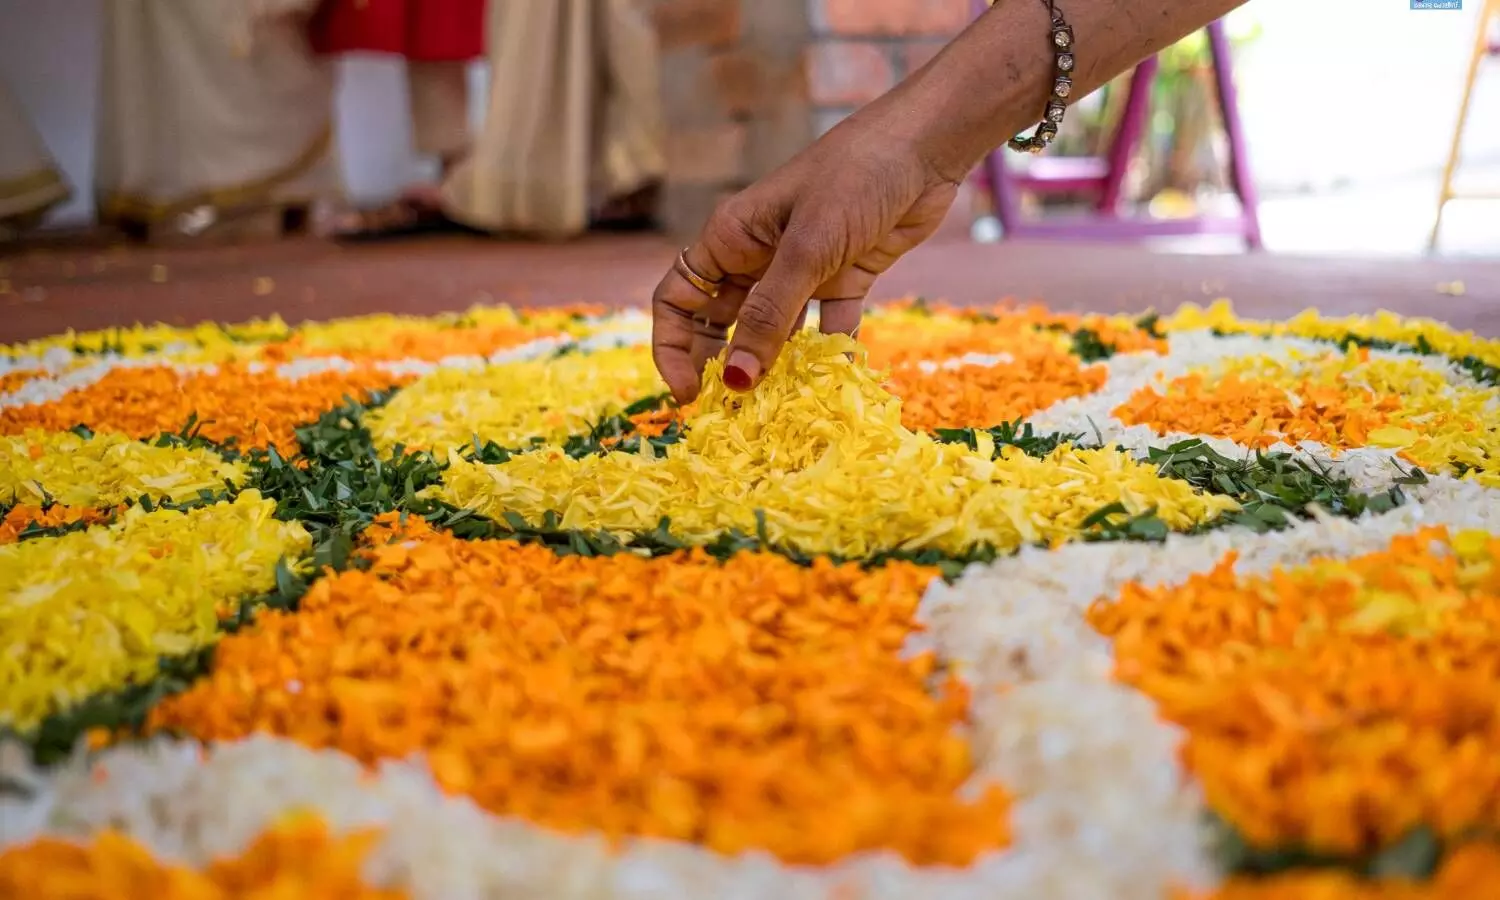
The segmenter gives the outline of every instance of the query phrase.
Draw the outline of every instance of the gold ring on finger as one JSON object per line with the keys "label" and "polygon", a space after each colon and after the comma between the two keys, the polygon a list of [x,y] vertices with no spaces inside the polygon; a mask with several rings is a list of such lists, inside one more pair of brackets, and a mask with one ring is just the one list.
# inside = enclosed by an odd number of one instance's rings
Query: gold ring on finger
{"label": "gold ring on finger", "polygon": [[720,292],[720,282],[711,281],[693,270],[686,260],[686,247],[678,256],[675,267],[679,274],[683,276],[693,287],[711,299],[717,299]]}

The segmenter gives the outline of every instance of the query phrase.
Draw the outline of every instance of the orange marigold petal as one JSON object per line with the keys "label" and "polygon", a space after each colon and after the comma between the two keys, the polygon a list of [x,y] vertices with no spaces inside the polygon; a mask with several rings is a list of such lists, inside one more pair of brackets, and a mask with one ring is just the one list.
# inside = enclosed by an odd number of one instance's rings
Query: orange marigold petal
{"label": "orange marigold petal", "polygon": [[973,801],[955,795],[973,768],[959,726],[968,706],[960,683],[930,693],[931,659],[903,660],[898,654],[932,570],[902,563],[873,570],[822,563],[804,569],[774,554],[739,554],[723,564],[698,551],[660,559],[559,557],[546,548],[501,541],[467,541],[387,517],[368,530],[368,570],[331,575],[315,583],[296,614],[269,613],[219,645],[214,673],[156,709],[148,725],[217,741],[266,730],[317,747],[335,747],[367,762],[425,752],[440,783],[491,810],[562,829],[689,839],[727,853],[760,847],[796,863],[824,863],[864,849],[894,848],[917,862],[961,865],[1007,841],[1007,797],[997,789]]}
{"label": "orange marigold petal", "polygon": [[114,369],[92,385],[71,392],[52,402],[0,408],[0,434],[16,434],[34,428],[61,432],[82,423],[97,431],[122,433],[137,438],[149,438],[164,432],[177,432],[195,415],[200,435],[215,441],[236,440],[241,448],[277,446],[288,456],[296,451],[295,427],[314,421],[323,413],[339,405],[346,396],[366,400],[372,392],[411,380],[368,366],[349,371],[325,371],[294,380],[280,378],[274,371],[254,371],[243,365],[222,365],[214,372],[184,373],[167,366]]}

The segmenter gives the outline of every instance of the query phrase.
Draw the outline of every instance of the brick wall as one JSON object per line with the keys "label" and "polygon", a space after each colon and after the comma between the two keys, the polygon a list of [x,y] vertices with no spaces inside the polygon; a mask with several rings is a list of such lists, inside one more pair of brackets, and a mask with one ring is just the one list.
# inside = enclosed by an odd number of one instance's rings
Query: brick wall
{"label": "brick wall", "polygon": [[815,134],[823,133],[856,108],[873,99],[924,64],[970,21],[970,0],[806,0],[812,37],[807,53],[809,95]]}
{"label": "brick wall", "polygon": [[663,215],[669,230],[683,237],[694,235],[716,203],[790,157],[813,137],[801,51],[809,38],[805,0],[650,0],[660,42],[664,111],[669,134],[668,169]]}
{"label": "brick wall", "polygon": [[668,176],[662,214],[669,229],[680,237],[692,237],[719,199],[766,174],[858,106],[874,98],[923,63],[968,22],[969,0],[648,0],[660,39],[663,99],[668,130]]}

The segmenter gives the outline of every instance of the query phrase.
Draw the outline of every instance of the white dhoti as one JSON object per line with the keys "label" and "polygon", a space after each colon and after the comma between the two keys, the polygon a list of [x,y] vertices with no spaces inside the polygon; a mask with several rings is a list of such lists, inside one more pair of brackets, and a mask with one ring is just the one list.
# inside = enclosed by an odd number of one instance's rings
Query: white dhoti
{"label": "white dhoti", "polygon": [[566,237],[586,230],[592,206],[605,198],[622,196],[661,178],[665,171],[665,143],[658,79],[658,53],[653,26],[634,0],[491,0],[487,9],[487,52],[490,63],[488,104],[484,122],[465,161],[458,165],[443,186],[445,212],[457,221],[483,230]]}
{"label": "white dhoti", "polygon": [[263,16],[249,0],[111,0],[104,4],[105,30],[101,106],[95,180],[100,219],[152,223],[209,206],[220,213],[310,202],[340,185],[333,149],[333,71],[330,63],[312,54],[301,20],[289,15]]}
{"label": "white dhoti", "polygon": [[70,197],[70,189],[22,107],[4,84],[0,82],[0,220],[39,219],[45,211]]}

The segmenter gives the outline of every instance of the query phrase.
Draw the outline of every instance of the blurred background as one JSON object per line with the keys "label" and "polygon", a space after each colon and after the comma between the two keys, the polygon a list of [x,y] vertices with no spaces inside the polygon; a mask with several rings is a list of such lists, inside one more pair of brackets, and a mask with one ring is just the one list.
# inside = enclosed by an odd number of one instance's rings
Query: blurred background
{"label": "blurred background", "polygon": [[[379,311],[430,313],[487,302],[644,304],[671,260],[720,200],[754,181],[930,59],[987,5],[982,0],[279,0],[0,0],[0,341],[138,321],[234,321],[275,312],[293,321]],[[917,294],[971,304],[1015,296],[1066,309],[1139,311],[1228,296],[1250,314],[1393,309],[1500,336],[1500,263],[1500,0],[1253,0],[1071,107],[1055,147],[1037,158],[1002,151],[977,168],[942,230],[880,280],[875,300]]]}
{"label": "blurred background", "polygon": [[[1248,162],[1258,191],[1264,246],[1278,252],[1320,254],[1416,254],[1425,251],[1484,0],[1466,0],[1461,11],[1412,10],[1408,0],[1253,0],[1228,19]],[[670,134],[663,220],[674,233],[691,232],[716,199],[767,170],[817,133],[918,66],[969,19],[968,0],[889,0],[856,4],[827,0],[645,0],[660,39],[662,92]],[[100,83],[101,0],[0,0],[0,78],[7,84],[75,190],[71,199],[47,212],[46,229],[78,229],[93,222],[92,180]],[[1224,201],[1226,155],[1206,41],[1201,33],[1163,56],[1144,136],[1133,155],[1124,200],[1169,217],[1213,209]],[[388,200],[405,184],[427,176],[433,163],[413,152],[402,61],[394,57],[356,54],[339,58],[336,91],[337,152],[348,203],[367,207]],[[1500,194],[1500,62],[1499,57],[1476,78],[1459,179],[1461,188]],[[1455,200],[1446,213],[1440,251],[1459,254],[1500,254],[1500,200]],[[1099,153],[1109,144],[1121,105],[1097,94],[1068,117],[1063,153]],[[472,63],[471,116],[485,112],[485,62]],[[1234,250],[1238,241],[1172,241],[1172,249]],[[1068,206],[1065,196],[1024,206],[1041,214]],[[995,224],[982,222],[975,233],[983,240],[1000,236]],[[985,214],[984,196],[969,206],[976,217]]]}

